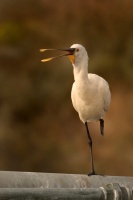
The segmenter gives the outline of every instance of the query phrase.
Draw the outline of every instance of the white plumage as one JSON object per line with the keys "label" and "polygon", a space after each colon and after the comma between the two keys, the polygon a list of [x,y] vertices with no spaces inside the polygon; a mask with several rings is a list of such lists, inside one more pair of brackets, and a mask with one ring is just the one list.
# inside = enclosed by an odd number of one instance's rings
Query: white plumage
{"label": "white plumage", "polygon": [[76,44],[75,44],[70,47],[77,49],[74,54],[74,62],[72,62],[73,68],[74,78],[75,82],[73,84],[71,93],[71,97],[73,105],[73,106],[78,113],[80,118],[83,123],[88,122],[97,121],[102,118],[104,117],[104,113],[108,111],[110,105],[111,97],[111,96],[108,84],[103,78],[95,74],[88,74],[88,57],[87,53],[85,49],[82,45]]}
{"label": "white plumage", "polygon": [[[73,67],[74,80],[75,80],[72,87],[71,96],[73,106],[78,113],[80,119],[85,125],[88,137],[88,142],[90,147],[91,161],[91,173],[88,174],[90,175],[94,175],[96,174],[94,168],[93,158],[92,147],[92,141],[89,130],[87,122],[100,121],[100,129],[102,136],[104,132],[104,113],[108,111],[110,105],[111,99],[111,95],[108,83],[101,77],[95,74],[88,74],[88,55],[85,49],[82,45],[78,44],[74,44],[68,49],[56,49],[56,50],[69,52],[66,54],[49,58],[41,60],[42,62],[46,62],[61,56],[68,56],[72,63]],[[55,50],[53,49],[40,49],[41,53],[47,50]]]}
{"label": "white plumage", "polygon": [[89,130],[87,122],[100,121],[100,129],[102,136],[104,133],[104,113],[108,111],[110,105],[111,99],[111,95],[108,83],[101,77],[95,74],[88,74],[88,55],[85,49],[82,45],[76,44],[74,44],[69,48],[74,50],[72,51],[68,51],[71,53],[68,56],[72,62],[73,68],[74,79],[75,81],[73,84],[71,93],[71,97],[73,106],[78,113],[80,119],[85,125],[88,137],[88,142],[90,147],[91,159],[91,173],[88,174],[90,175],[94,175],[96,174],[94,168],[93,156],[92,149],[92,141]]}

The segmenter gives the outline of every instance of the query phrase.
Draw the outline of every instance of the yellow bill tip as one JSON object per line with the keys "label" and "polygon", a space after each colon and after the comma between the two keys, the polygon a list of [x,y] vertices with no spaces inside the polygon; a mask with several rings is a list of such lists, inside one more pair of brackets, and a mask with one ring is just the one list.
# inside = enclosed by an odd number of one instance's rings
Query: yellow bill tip
{"label": "yellow bill tip", "polygon": [[40,49],[40,52],[44,52],[45,51],[49,49]]}
{"label": "yellow bill tip", "polygon": [[51,50],[57,50],[55,49],[40,49],[40,52],[43,52]]}
{"label": "yellow bill tip", "polygon": [[42,59],[41,62],[47,62],[53,59],[54,58],[45,58],[47,59]]}

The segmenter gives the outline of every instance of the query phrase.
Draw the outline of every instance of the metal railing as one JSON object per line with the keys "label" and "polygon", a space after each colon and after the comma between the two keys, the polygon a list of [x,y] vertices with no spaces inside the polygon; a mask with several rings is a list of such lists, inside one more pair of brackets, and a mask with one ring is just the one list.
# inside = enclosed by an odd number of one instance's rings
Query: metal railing
{"label": "metal railing", "polygon": [[51,200],[60,199],[64,200],[68,199],[69,200],[76,199],[81,200],[79,199],[85,200],[89,199],[90,200],[133,200],[133,177],[129,177],[107,176],[97,176],[99,175],[92,176],[72,174],[60,174],[44,173],[22,172],[16,172],[0,171],[0,200],[33,200],[37,199],[46,200]]}

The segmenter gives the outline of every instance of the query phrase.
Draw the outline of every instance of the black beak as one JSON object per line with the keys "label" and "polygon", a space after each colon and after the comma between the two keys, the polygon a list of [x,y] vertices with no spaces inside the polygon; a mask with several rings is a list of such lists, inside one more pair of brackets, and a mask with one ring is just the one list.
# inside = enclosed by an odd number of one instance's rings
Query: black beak
{"label": "black beak", "polygon": [[67,49],[58,49],[56,50],[63,51],[67,51],[69,53],[66,55],[73,55],[75,51],[75,48],[71,48]]}

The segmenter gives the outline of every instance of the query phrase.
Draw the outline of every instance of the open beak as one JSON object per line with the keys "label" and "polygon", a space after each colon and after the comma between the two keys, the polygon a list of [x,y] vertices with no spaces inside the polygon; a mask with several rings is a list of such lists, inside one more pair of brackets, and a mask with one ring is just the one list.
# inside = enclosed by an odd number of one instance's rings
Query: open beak
{"label": "open beak", "polygon": [[69,53],[57,56],[44,59],[41,60],[41,62],[46,62],[56,58],[64,56],[68,56],[69,59],[73,62],[74,62],[74,56],[75,48],[71,48],[67,49],[40,49],[40,52],[43,52],[48,50],[52,50],[65,51]]}

